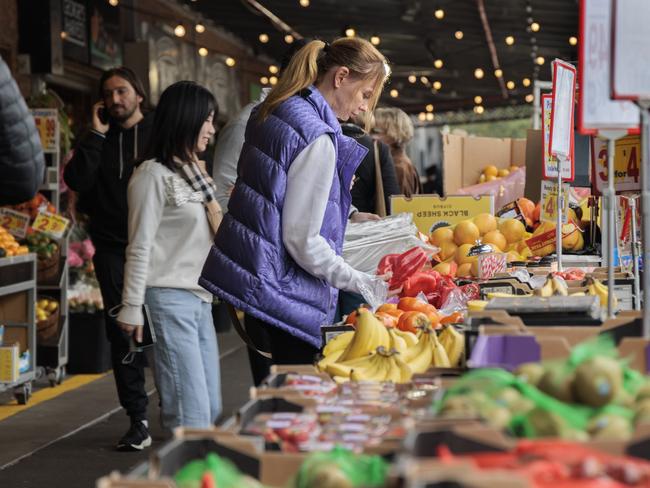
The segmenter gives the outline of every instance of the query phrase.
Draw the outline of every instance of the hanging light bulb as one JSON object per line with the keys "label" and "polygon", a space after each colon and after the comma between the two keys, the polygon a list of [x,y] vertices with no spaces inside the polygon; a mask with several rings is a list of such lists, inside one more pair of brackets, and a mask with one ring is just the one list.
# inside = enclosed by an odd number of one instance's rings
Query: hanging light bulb
{"label": "hanging light bulb", "polygon": [[397,89],[391,89],[390,92],[390,96],[393,98],[397,98],[399,95],[399,93]]}
{"label": "hanging light bulb", "polygon": [[305,7],[309,7],[310,3],[310,1],[308,0],[299,0],[299,2],[300,6]]}
{"label": "hanging light bulb", "polygon": [[513,90],[515,87],[515,82],[511,80],[506,83],[506,87],[510,90]]}
{"label": "hanging light bulb", "polygon": [[525,100],[526,102],[531,103],[533,102],[534,98],[533,94],[528,94],[527,96],[526,94]]}
{"label": "hanging light bulb", "polygon": [[285,35],[284,39],[287,44],[290,44],[294,42],[294,37],[290,34],[286,34],[288,35]]}
{"label": "hanging light bulb", "polygon": [[433,88],[437,91],[441,89],[442,87],[442,83],[439,81],[435,81],[433,84]]}
{"label": "hanging light bulb", "polygon": [[354,37],[356,36],[356,32],[354,28],[350,27],[349,27],[345,29],[345,33],[346,37]]}
{"label": "hanging light bulb", "polygon": [[417,81],[417,77],[414,75],[409,75],[408,77],[408,81],[411,83],[415,83]]}
{"label": "hanging light bulb", "polygon": [[546,62],[545,61],[544,57],[540,56],[538,57],[537,57],[535,61],[536,63],[537,64],[541,66],[542,65]]}
{"label": "hanging light bulb", "polygon": [[426,113],[422,112],[420,112],[418,116],[418,119],[423,122],[426,121]]}
{"label": "hanging light bulb", "polygon": [[426,113],[426,120],[429,121],[433,121],[434,119],[434,114],[430,112],[428,113]]}
{"label": "hanging light bulb", "polygon": [[269,78],[265,76],[262,76],[260,79],[261,84],[266,85],[269,83]]}
{"label": "hanging light bulb", "polygon": [[456,31],[454,35],[457,40],[459,40],[463,39],[464,35],[463,31],[459,30],[457,31]]}
{"label": "hanging light bulb", "polygon": [[480,68],[476,68],[474,72],[474,75],[476,79],[482,79],[484,76],[484,71]]}
{"label": "hanging light bulb", "polygon": [[178,37],[184,37],[186,33],[186,31],[185,27],[181,24],[179,23],[174,29],[174,34]]}
{"label": "hanging light bulb", "polygon": [[444,65],[443,60],[441,59],[436,59],[434,62],[434,67],[437,69],[441,69]]}
{"label": "hanging light bulb", "polygon": [[480,105],[478,105],[474,107],[474,112],[480,115],[484,113],[484,107]]}
{"label": "hanging light bulb", "polygon": [[540,24],[536,22],[533,22],[530,27],[533,32],[538,32],[540,29]]}
{"label": "hanging light bulb", "polygon": [[375,46],[379,45],[381,41],[380,37],[376,35],[374,35],[370,37],[370,42]]}
{"label": "hanging light bulb", "polygon": [[272,85],[276,85],[278,81],[278,78],[274,76],[271,76],[269,79],[269,83]]}
{"label": "hanging light bulb", "polygon": [[475,96],[474,99],[474,103],[478,105],[482,103],[482,97],[480,96]]}
{"label": "hanging light bulb", "polygon": [[108,0],[108,2],[111,6],[115,7],[118,6],[119,2],[119,0]]}
{"label": "hanging light bulb", "polygon": [[60,38],[64,40],[66,39],[68,35],[66,31],[61,31],[60,36]]}
{"label": "hanging light bulb", "polygon": [[427,104],[425,108],[427,112],[433,112],[434,108],[433,104]]}
{"label": "hanging light bulb", "polygon": [[515,42],[515,38],[511,35],[510,35],[505,38],[505,43],[510,46],[514,44]]}
{"label": "hanging light bulb", "polygon": [[578,41],[577,37],[573,36],[572,35],[569,39],[569,43],[572,47],[573,46],[577,45]]}
{"label": "hanging light bulb", "polygon": [[436,19],[440,20],[444,18],[445,14],[444,10],[441,8],[439,8],[435,10],[434,15]]}
{"label": "hanging light bulb", "polygon": [[429,81],[427,77],[425,76],[421,76],[420,79],[421,83],[426,84],[424,85],[428,84]]}
{"label": "hanging light bulb", "polygon": [[271,74],[277,74],[279,72],[279,68],[275,65],[270,65],[268,69]]}
{"label": "hanging light bulb", "polygon": [[500,78],[503,76],[503,71],[499,68],[497,68],[494,72],[495,77]]}
{"label": "hanging light bulb", "polygon": [[235,59],[231,57],[227,57],[225,61],[225,64],[230,67],[234,67],[236,63]]}
{"label": "hanging light bulb", "polygon": [[206,28],[205,27],[202,23],[197,23],[195,26],[195,31],[200,34],[205,32]]}
{"label": "hanging light bulb", "polygon": [[208,54],[208,49],[204,47],[200,47],[198,50],[198,54],[203,57],[207,56]]}
{"label": "hanging light bulb", "polygon": [[261,33],[258,37],[259,41],[262,43],[268,43],[269,39],[269,38],[268,34],[264,33]]}
{"label": "hanging light bulb", "polygon": [[525,87],[526,87],[530,86],[531,82],[532,81],[528,78],[524,78],[522,81],[522,85]]}

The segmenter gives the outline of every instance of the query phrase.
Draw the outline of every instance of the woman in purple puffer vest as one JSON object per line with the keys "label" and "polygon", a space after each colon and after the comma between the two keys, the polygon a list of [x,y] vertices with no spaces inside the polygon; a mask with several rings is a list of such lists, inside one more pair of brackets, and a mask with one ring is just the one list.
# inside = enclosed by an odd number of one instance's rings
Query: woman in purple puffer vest
{"label": "woman in purple puffer vest", "polygon": [[320,326],[332,322],[339,288],[369,297],[373,289],[381,288],[380,279],[355,270],[345,263],[340,255],[347,220],[360,221],[378,217],[358,212],[351,205],[350,189],[354,172],[368,150],[343,134],[339,122],[359,113],[374,109],[389,72],[385,57],[367,41],[356,38],[341,38],[330,44],[313,40],[296,53],[277,84],[262,103],[254,109],[248,123],[238,166],[238,177],[225,216],[203,269],[200,284],[226,302],[246,313],[246,328],[266,329],[274,364],[310,363],[321,345]]}

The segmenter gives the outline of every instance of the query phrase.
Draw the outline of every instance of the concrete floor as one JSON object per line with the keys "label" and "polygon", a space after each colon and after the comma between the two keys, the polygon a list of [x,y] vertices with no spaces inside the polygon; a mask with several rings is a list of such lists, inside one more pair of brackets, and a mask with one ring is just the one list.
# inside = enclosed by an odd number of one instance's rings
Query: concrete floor
{"label": "concrete floor", "polygon": [[[114,445],[128,427],[128,419],[118,405],[112,373],[97,380],[27,409],[0,422],[0,488],[39,488],[48,487],[59,488],[94,487],[97,479],[114,471],[126,473],[147,459],[152,451],[161,446],[166,440],[166,435],[158,424],[158,400],[149,374],[147,389],[151,394],[149,409],[150,428],[154,442],[152,447],[143,452],[125,453],[114,451]],[[248,400],[248,392],[252,383],[245,346],[234,332],[219,334],[224,415],[230,415]],[[3,394],[0,398],[0,405],[11,401],[11,395]],[[46,380],[40,380],[34,388],[50,388]]]}

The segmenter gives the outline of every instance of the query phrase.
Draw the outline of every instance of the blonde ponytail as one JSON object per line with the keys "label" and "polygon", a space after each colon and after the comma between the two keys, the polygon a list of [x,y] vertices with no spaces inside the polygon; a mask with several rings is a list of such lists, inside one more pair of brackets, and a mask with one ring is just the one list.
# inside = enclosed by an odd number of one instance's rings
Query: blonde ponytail
{"label": "blonde ponytail", "polygon": [[286,69],[282,73],[277,83],[260,106],[258,113],[259,120],[264,120],[283,102],[292,96],[316,82],[319,74],[318,58],[325,46],[324,42],[316,40],[308,43],[299,50],[292,58]]}

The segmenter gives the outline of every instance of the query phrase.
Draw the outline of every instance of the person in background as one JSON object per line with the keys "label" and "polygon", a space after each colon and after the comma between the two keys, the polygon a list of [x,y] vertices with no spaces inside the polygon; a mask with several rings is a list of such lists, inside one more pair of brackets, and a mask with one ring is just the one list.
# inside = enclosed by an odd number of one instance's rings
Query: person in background
{"label": "person in background", "polygon": [[206,173],[204,162],[199,159],[215,132],[213,122],[219,108],[212,92],[191,81],[181,81],[170,86],[161,95],[156,111],[147,158],[134,173],[128,186],[129,222],[129,243],[127,248],[122,305],[117,321],[125,332],[141,343],[144,323],[143,304],[147,305],[156,338],[153,351],[156,383],[160,395],[163,427],[170,429],[180,426],[206,428],[213,426],[221,411],[220,369],[217,339],[212,317],[212,295],[198,285],[200,271],[222,217],[213,181]]}
{"label": "person in background", "polygon": [[333,322],[339,288],[372,297],[387,289],[382,279],[359,272],[346,264],[340,256],[347,219],[359,221],[378,217],[351,209],[350,189],[354,173],[367,151],[363,146],[342,134],[339,121],[374,108],[389,72],[384,56],[367,41],[357,38],[341,38],[330,44],[319,41],[310,42],[294,55],[283,75],[264,101],[254,109],[248,123],[245,141],[239,161],[238,178],[225,216],[202,272],[201,285],[246,314],[246,320],[257,320],[268,331],[273,362],[291,364],[310,362],[321,344],[320,325]]}
{"label": "person in background", "polygon": [[45,164],[40,138],[33,119],[15,81],[12,76],[6,63],[0,58],[0,205],[12,205],[28,201],[34,196],[43,181]]}
{"label": "person in background", "polygon": [[415,194],[421,193],[421,188],[419,176],[416,169],[412,163],[405,150],[407,144],[412,140],[414,132],[413,123],[407,114],[399,108],[379,108],[374,112],[375,120],[375,125],[372,131],[374,136],[389,146],[391,150],[391,154],[395,165],[397,180],[402,194],[408,198]]}
{"label": "person in background", "polygon": [[146,97],[143,86],[132,70],[125,67],[117,67],[104,72],[100,78],[99,101],[93,105],[91,130],[77,144],[72,158],[64,169],[64,182],[74,191],[79,192],[79,208],[89,215],[89,233],[96,250],[93,261],[104,304],[107,336],[111,346],[112,367],[119,399],[131,422],[129,429],[117,444],[118,450],[140,450],[151,445],[147,419],[148,398],[145,390],[144,355],[137,355],[133,362],[124,365],[123,360],[129,351],[129,340],[109,312],[121,302],[126,247],[128,242],[127,221],[128,217],[127,198],[127,186],[134,167],[134,160],[142,156],[151,134],[154,113],[143,114],[142,107]]}
{"label": "person in background", "polygon": [[[263,88],[259,99],[247,105],[220,130],[218,136],[214,152],[213,177],[217,190],[217,199],[222,209],[226,212],[231,193],[234,187],[237,176],[237,165],[244,142],[246,126],[253,108],[263,101],[270,92],[270,88]],[[261,355],[259,351],[268,352],[270,348],[268,336],[266,328],[257,328],[258,321],[251,321],[245,324],[246,333],[255,346],[255,350],[250,347],[247,348],[254,385],[258,386],[269,373],[271,364],[270,359]],[[295,41],[283,57],[280,69],[280,77],[288,64],[291,58],[307,41],[301,39]]]}

